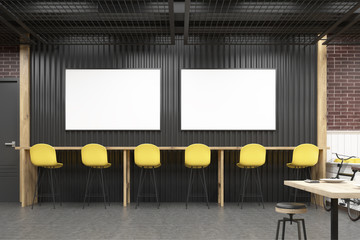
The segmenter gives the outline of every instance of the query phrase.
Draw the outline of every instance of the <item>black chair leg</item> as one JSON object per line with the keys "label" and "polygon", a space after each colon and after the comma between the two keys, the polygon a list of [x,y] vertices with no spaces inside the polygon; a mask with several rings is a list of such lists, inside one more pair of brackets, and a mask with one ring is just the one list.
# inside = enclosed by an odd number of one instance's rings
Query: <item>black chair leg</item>
{"label": "black chair leg", "polygon": [[91,171],[92,168],[89,168],[89,171],[86,184],[84,198],[83,205],[83,209],[84,209],[87,196],[88,192],[89,184],[90,183]]}
{"label": "black chair leg", "polygon": [[283,220],[278,220],[278,222],[276,234],[276,240],[278,239],[279,233],[280,225]]}
{"label": "black chair leg", "polygon": [[[60,189],[61,185],[60,187],[60,180],[57,173],[56,174],[57,170],[54,170],[54,179],[56,188],[55,189],[55,193],[56,191],[59,199],[60,206],[62,206],[61,190]],[[57,191],[56,190],[57,188]]]}
{"label": "black chair leg", "polygon": [[301,219],[303,229],[304,239],[307,240],[307,236],[306,232],[305,221],[304,219]]}
{"label": "black chair leg", "polygon": [[285,228],[286,220],[284,217],[283,221],[283,225],[282,234],[282,240],[286,239],[285,238]]}
{"label": "black chair leg", "polygon": [[186,200],[186,210],[188,207],[188,202],[191,190],[192,181],[193,175],[192,177],[193,172],[193,168],[190,168],[190,173],[188,186],[188,190]]}
{"label": "black chair leg", "polygon": [[[299,168],[296,168],[296,180],[299,180]],[[295,188],[294,198],[294,202],[296,202],[297,196],[297,188]]]}
{"label": "black chair leg", "polygon": [[91,171],[92,173],[91,175],[89,184],[88,189],[88,195],[87,199],[88,199],[87,205],[89,206],[90,205],[91,195],[91,190],[93,190],[92,187],[94,176],[96,176],[96,172],[93,171],[96,169],[92,169]]}
{"label": "black chair leg", "polygon": [[296,222],[298,231],[298,239],[301,240],[301,225],[300,227],[301,223],[300,221],[293,221]]}
{"label": "black chair leg", "polygon": [[139,205],[139,198],[141,191],[142,185],[142,181],[144,170],[144,168],[141,168],[141,170],[139,180],[138,190],[137,197],[137,201],[136,203],[135,208],[136,210]]}
{"label": "black chair leg", "polygon": [[263,207],[263,209],[265,208],[264,205],[263,193],[262,190],[261,185],[259,172],[258,168],[256,169],[257,179],[258,185],[260,193],[262,203]]}
{"label": "black chair leg", "polygon": [[107,183],[106,178],[105,176],[103,179],[105,187],[105,192],[107,200],[108,205],[110,206],[110,196],[109,191],[110,193],[109,186],[105,183]]}
{"label": "black chair leg", "polygon": [[31,209],[33,209],[35,198],[38,194],[39,188],[41,183],[41,179],[43,174],[43,170],[42,172],[40,167],[38,167],[38,175],[37,182],[36,184],[33,198],[32,205]]}
{"label": "black chair leg", "polygon": [[205,176],[205,172],[203,167],[202,170],[202,177],[203,177],[202,181],[204,189],[206,200],[208,208],[209,209],[210,209],[209,204],[208,195],[206,181]]}
{"label": "black chair leg", "polygon": [[249,169],[245,168],[245,175],[243,189],[241,203],[241,209],[243,208],[243,204],[245,196],[246,184],[248,177],[248,170]]}
{"label": "black chair leg", "polygon": [[55,210],[55,193],[54,189],[53,174],[53,169],[49,168],[51,169],[48,169],[48,170],[50,174],[49,173],[50,180],[49,178],[51,186],[51,190],[53,202],[53,207]]}
{"label": "black chair leg", "polygon": [[[316,199],[316,195],[312,193],[309,193],[312,195],[310,196],[314,198],[315,208],[317,209],[318,208],[317,205]],[[308,167],[308,171],[309,179],[311,179],[311,169],[312,168]],[[310,200],[311,202],[311,199]]]}
{"label": "black chair leg", "polygon": [[106,199],[105,188],[103,174],[103,170],[101,167],[100,172],[99,174],[102,187],[103,196],[104,204],[105,209],[106,209],[106,205],[107,203]]}
{"label": "black chair leg", "polygon": [[156,180],[154,167],[153,169],[152,167],[153,181],[155,189],[155,193],[156,199],[158,205],[157,209],[158,208],[159,210],[160,204],[157,188],[157,185]]}

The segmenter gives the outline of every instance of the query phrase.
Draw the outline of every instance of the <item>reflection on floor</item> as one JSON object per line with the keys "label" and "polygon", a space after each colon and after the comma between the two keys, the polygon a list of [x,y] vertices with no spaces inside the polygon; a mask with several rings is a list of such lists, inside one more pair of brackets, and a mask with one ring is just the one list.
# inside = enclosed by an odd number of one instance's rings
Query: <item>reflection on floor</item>
{"label": "reflection on floor", "polygon": [[[16,203],[0,203],[0,239],[7,239],[133,239],[275,239],[277,220],[285,216],[274,212],[275,203],[266,203],[264,210],[255,203],[245,203],[243,210],[233,203],[227,203],[223,209],[213,202],[208,210],[205,203],[191,203],[186,211],[184,203],[162,203],[160,209],[157,209],[154,203],[141,203],[138,209],[134,209],[134,203],[126,208],[121,207],[121,203],[113,203],[105,210],[102,203],[94,203],[82,210],[82,203],[64,203],[61,208],[58,204],[54,210],[51,203],[46,203],[39,206],[35,206],[33,211],[30,207],[22,208]],[[330,239],[330,213],[320,209],[316,209],[311,205],[307,214],[299,215],[305,218],[308,239]],[[360,222],[352,222],[347,216],[345,211],[339,210],[339,239],[358,239]],[[297,239],[296,225],[288,225],[286,229],[286,239]]]}

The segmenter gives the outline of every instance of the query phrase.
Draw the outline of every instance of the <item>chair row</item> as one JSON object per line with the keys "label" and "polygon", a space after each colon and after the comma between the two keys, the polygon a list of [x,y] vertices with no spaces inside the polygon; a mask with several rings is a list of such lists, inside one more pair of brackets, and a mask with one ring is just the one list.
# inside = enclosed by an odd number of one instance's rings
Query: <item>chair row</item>
{"label": "chair row", "polygon": [[[51,146],[47,144],[36,144],[30,148],[30,156],[32,164],[38,167],[38,177],[33,198],[32,209],[36,197],[44,197],[39,194],[39,189],[44,179],[44,175],[47,174],[50,187],[52,200],[55,208],[55,196],[59,196],[60,205],[61,203],[60,190],[56,194],[54,182],[60,183],[56,178],[56,174],[55,169],[61,168],[63,164],[57,162],[55,149]],[[83,209],[85,206],[86,200],[90,201],[91,196],[88,191],[92,186],[94,171],[97,173],[101,188],[105,209],[109,201],[109,194],[106,188],[103,170],[112,166],[108,161],[107,151],[104,146],[97,144],[89,144],[82,147],[81,152],[82,163],[89,168],[84,194]],[[243,205],[245,196],[247,183],[251,174],[250,171],[256,171],[255,181],[259,192],[255,197],[260,198],[264,209],[264,203],[259,172],[258,167],[264,165],[266,160],[266,148],[259,144],[249,144],[241,148],[239,162],[235,165],[244,170],[243,185],[238,198],[238,205]],[[160,204],[156,181],[155,168],[161,167],[160,155],[160,151],[158,147],[152,144],[141,144],[134,149],[134,160],[136,165],[141,168],[135,209],[139,206],[139,199],[143,196],[142,191],[147,171],[154,185],[157,207],[159,208]],[[199,175],[204,191],[204,197],[209,208],[208,194],[204,168],[210,165],[211,159],[211,152],[209,147],[203,144],[192,144],[185,149],[185,166],[190,169],[187,191],[186,202],[186,208],[187,208],[195,175]],[[296,178],[299,179],[299,169],[315,166],[318,160],[319,150],[315,145],[309,144],[302,144],[295,148],[293,155],[292,162],[287,164],[288,167],[296,170]],[[309,178],[311,178],[309,170]]]}

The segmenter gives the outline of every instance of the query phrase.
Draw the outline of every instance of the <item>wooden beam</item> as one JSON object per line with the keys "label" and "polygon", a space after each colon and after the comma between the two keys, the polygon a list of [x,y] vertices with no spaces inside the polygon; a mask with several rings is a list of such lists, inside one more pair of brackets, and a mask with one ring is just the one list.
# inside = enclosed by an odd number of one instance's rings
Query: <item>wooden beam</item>
{"label": "wooden beam", "polygon": [[129,151],[125,150],[123,152],[123,206],[126,207],[127,205],[127,156],[128,152]]}
{"label": "wooden beam", "polygon": [[218,203],[222,208],[224,205],[224,150],[219,150],[218,153]]}
{"label": "wooden beam", "polygon": [[128,154],[127,152],[127,171],[126,169],[127,173],[126,175],[127,177],[126,185],[127,195],[127,202],[129,205],[130,201],[130,150],[127,150]]}
{"label": "wooden beam", "polygon": [[[20,85],[19,89],[20,93],[20,104],[19,109],[20,125],[19,138],[21,147],[22,146],[30,147],[30,45],[20,45]],[[37,177],[37,168],[31,164],[29,151],[25,151],[24,149],[20,151],[20,202],[23,207],[30,205],[32,202],[33,195],[35,190],[35,186]]]}
{"label": "wooden beam", "polygon": [[[267,150],[277,150],[290,151],[294,150],[297,146],[273,146],[269,147],[265,146],[266,151]],[[229,146],[231,147],[226,146],[220,147],[222,146],[218,146],[214,147],[210,147],[211,150],[225,150],[223,151],[230,150],[241,150],[242,148],[243,147]],[[54,146],[55,150],[67,150],[65,151],[72,150],[81,150],[82,146]],[[135,146],[113,146],[109,147],[106,147],[107,150],[133,150],[137,147]],[[184,150],[188,147],[184,146],[177,146],[173,147],[169,146],[160,146],[159,149],[162,150],[168,151],[173,150]],[[23,150],[28,150],[31,148],[28,146],[19,146],[14,149],[19,150],[25,149]],[[320,151],[324,151],[329,148],[324,147],[326,148],[319,148]]]}
{"label": "wooden beam", "polygon": [[[327,149],[327,49],[326,45],[323,45],[324,40],[320,40],[317,45],[317,107],[317,143],[318,147],[323,149]],[[312,170],[312,175],[314,179],[326,178],[326,157],[327,155],[326,150],[319,152],[319,159],[318,163]],[[316,198],[319,205],[322,205],[321,197],[317,196]]]}

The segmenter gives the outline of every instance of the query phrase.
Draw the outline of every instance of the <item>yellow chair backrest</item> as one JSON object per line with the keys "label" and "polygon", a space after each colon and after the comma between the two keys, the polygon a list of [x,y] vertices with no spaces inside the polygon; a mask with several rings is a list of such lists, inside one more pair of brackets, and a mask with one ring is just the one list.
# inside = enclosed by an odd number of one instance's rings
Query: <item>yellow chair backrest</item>
{"label": "yellow chair backrest", "polygon": [[152,144],[149,144],[145,143],[147,144],[142,144],[137,146],[134,151],[134,160],[136,165],[142,167],[154,167],[160,165],[160,151],[158,147]]}
{"label": "yellow chair backrest", "polygon": [[192,144],[185,149],[185,165],[189,166],[200,167],[205,167],[209,165],[211,161],[211,151],[209,147],[203,144]]}
{"label": "yellow chair backrest", "polygon": [[56,153],[55,149],[51,146],[50,145],[41,143],[42,144],[37,144],[31,147],[30,150],[30,158],[33,165],[38,166],[54,166],[57,164]]}
{"label": "yellow chair backrest", "polygon": [[248,144],[241,148],[240,154],[240,158],[239,163],[244,166],[254,167],[261,166],[265,163],[266,157],[266,151],[265,147],[259,144]]}
{"label": "yellow chair backrest", "polygon": [[108,160],[107,151],[105,147],[99,144],[88,144],[83,147],[82,146],[81,153],[82,163],[86,166],[93,167],[100,166],[104,166],[108,164]]}
{"label": "yellow chair backrest", "polygon": [[319,152],[319,148],[316,146],[312,144],[301,144],[294,149],[293,154],[292,164],[298,166],[313,166],[318,162]]}

